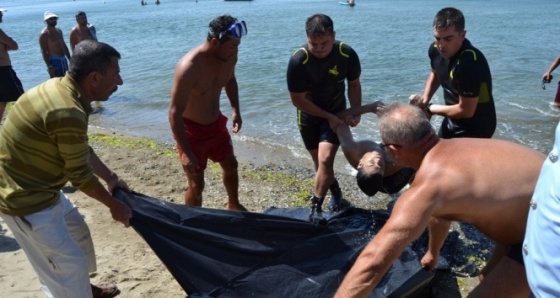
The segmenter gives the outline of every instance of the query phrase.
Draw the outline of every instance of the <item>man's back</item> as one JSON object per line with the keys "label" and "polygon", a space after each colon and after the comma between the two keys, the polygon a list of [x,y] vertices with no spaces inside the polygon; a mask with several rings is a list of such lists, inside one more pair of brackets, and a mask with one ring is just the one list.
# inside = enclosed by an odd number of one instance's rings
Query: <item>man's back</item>
{"label": "man's back", "polygon": [[529,202],[537,180],[539,172],[545,157],[542,153],[518,144],[501,140],[465,138],[463,139],[441,140],[425,156],[418,170],[414,181],[409,190],[419,188],[430,189],[434,200],[433,216],[447,219],[464,221],[472,223],[482,232],[492,239],[505,243],[516,244],[522,241]]}

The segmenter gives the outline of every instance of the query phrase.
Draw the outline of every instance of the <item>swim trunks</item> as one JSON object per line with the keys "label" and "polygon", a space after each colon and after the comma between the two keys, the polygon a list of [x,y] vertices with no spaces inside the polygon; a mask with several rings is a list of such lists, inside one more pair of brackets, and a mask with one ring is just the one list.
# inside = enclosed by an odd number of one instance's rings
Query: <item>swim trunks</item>
{"label": "swim trunks", "polygon": [[402,168],[394,174],[384,177],[382,182],[382,186],[379,191],[384,193],[391,194],[399,192],[406,184],[410,183],[414,177],[415,171],[413,168]]}
{"label": "swim trunks", "polygon": [[323,118],[313,116],[298,110],[298,122],[299,130],[305,146],[306,150],[314,150],[318,148],[320,142],[327,142],[332,144],[339,145],[340,143],[338,138],[335,132],[330,128],[328,120]]}
{"label": "swim trunks", "polygon": [[62,56],[52,56],[48,58],[50,63],[55,69],[55,77],[63,77],[68,69],[69,69],[68,64],[66,57]]}
{"label": "swim trunks", "polygon": [[[223,161],[228,155],[233,153],[233,149],[231,137],[226,126],[228,118],[221,114],[220,114],[217,120],[212,123],[207,125],[203,125],[190,120],[183,118],[184,128],[193,153],[198,160],[199,166],[196,173],[200,173],[206,169],[208,158],[215,162]],[[184,153],[178,144],[177,148],[180,156]]]}
{"label": "swim trunks", "polygon": [[0,66],[0,102],[9,102],[16,101],[20,95],[24,93],[24,88],[23,90],[22,84],[12,67],[13,66]]}

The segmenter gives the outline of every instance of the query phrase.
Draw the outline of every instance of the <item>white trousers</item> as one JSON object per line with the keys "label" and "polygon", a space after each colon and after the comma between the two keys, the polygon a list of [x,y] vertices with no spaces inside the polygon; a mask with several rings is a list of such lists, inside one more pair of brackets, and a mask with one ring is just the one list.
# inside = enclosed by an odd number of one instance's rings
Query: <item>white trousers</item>
{"label": "white trousers", "polygon": [[96,261],[94,249],[89,229],[76,207],[61,191],[60,198],[55,205],[33,214],[22,217],[6,215],[0,212],[0,216],[12,232],[16,240],[25,253],[38,276],[44,292],[47,297],[61,298],[68,297],[92,298],[92,294],[89,277],[89,272],[96,272]]}

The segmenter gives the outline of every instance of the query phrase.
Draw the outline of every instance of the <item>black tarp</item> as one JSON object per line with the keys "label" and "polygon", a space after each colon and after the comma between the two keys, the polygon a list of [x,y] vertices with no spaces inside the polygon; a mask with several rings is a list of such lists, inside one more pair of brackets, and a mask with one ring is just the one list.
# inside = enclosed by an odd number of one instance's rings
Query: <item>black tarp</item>
{"label": "black tarp", "polygon": [[[388,218],[388,212],[367,210],[351,207],[337,213],[325,213],[327,224],[317,226],[308,222],[309,208],[271,208],[262,213],[241,212],[193,207],[171,203],[137,193],[127,195],[119,190],[114,195],[129,205],[133,214],[131,225],[145,240],[190,297],[332,297],[342,280],[362,249],[379,230]],[[439,269],[435,274],[422,269],[418,260],[422,255],[421,248],[426,246],[412,243],[402,254],[369,297],[460,297],[455,278],[450,276],[447,260],[440,257]]]}

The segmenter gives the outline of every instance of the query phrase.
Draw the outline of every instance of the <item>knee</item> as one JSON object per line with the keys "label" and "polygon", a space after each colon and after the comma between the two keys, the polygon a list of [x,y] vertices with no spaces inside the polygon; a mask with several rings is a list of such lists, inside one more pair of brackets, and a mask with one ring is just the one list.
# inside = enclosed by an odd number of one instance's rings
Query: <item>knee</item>
{"label": "knee", "polygon": [[223,171],[227,173],[237,172],[238,168],[238,162],[236,158],[234,157],[228,160],[228,161],[221,164]]}
{"label": "knee", "polygon": [[201,195],[205,187],[205,183],[204,180],[199,181],[195,180],[189,180],[189,189],[196,194]]}

